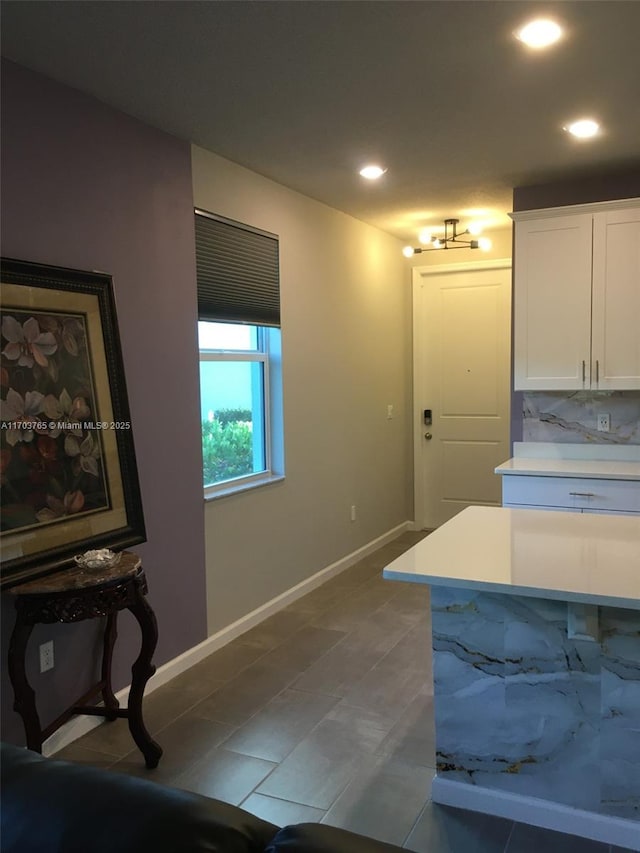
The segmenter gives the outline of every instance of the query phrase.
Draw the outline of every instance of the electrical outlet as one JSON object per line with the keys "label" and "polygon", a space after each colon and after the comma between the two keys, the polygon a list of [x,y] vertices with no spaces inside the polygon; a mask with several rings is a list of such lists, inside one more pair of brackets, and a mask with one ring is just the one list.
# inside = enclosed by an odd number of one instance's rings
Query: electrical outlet
{"label": "electrical outlet", "polygon": [[597,416],[597,431],[608,432],[610,431],[610,417],[609,413],[599,413]]}
{"label": "electrical outlet", "polygon": [[357,506],[353,505],[351,507],[351,521],[354,522],[356,521],[356,507]]}
{"label": "electrical outlet", "polygon": [[394,408],[392,404],[388,404],[390,405],[387,405],[387,419],[393,419],[394,415]]}
{"label": "electrical outlet", "polygon": [[48,641],[48,642],[41,644],[39,648],[40,658],[40,672],[42,673],[54,668],[54,650],[53,641]]}

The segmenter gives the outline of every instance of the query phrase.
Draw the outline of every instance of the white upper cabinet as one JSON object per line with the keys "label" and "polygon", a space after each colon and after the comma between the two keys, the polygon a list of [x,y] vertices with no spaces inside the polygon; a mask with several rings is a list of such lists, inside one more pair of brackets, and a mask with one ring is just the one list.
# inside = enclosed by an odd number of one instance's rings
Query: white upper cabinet
{"label": "white upper cabinet", "polygon": [[514,213],[515,230],[514,266],[514,390],[640,389],[640,198],[625,201]]}
{"label": "white upper cabinet", "polygon": [[594,215],[592,302],[592,361],[595,366],[595,383],[592,375],[592,388],[625,390],[640,388],[640,206],[632,209],[598,213]]}

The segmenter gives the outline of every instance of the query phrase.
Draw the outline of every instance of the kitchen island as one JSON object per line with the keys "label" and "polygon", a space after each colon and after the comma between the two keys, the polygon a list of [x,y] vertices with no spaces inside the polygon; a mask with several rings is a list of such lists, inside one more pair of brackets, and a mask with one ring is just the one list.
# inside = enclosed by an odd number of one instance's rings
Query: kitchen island
{"label": "kitchen island", "polygon": [[640,517],[471,506],[403,554],[383,570],[385,578],[431,585],[436,753],[436,774],[431,791],[434,802],[480,811],[640,850]]}

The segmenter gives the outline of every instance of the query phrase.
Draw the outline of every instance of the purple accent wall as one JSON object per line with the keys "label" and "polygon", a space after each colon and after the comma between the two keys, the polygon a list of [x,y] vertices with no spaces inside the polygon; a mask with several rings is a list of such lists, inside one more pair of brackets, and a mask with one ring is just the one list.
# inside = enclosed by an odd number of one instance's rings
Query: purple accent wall
{"label": "purple accent wall", "polygon": [[[159,621],[159,645],[153,662],[163,664],[206,638],[206,614],[203,505],[201,471],[193,209],[189,144],[149,127],[78,92],[2,60],[2,255],[80,269],[105,271],[113,276],[148,541],[134,549],[141,555],[149,583],[149,598]],[[89,687],[101,663],[98,621],[67,625],[37,626],[31,638],[27,665],[43,725],[49,722]],[[13,622],[13,602],[9,594],[2,594],[2,739],[24,744],[22,722],[12,709],[13,697],[7,674],[7,645]],[[114,686],[116,691],[130,683],[130,667],[140,648],[139,630],[127,611],[119,617],[119,634],[114,662]],[[36,653],[39,644],[54,639],[56,668],[40,676]]]}
{"label": "purple accent wall", "polygon": [[628,198],[640,197],[640,167],[637,163],[634,167],[577,179],[573,179],[540,185],[520,187],[515,188],[513,194],[513,211],[531,210]]}

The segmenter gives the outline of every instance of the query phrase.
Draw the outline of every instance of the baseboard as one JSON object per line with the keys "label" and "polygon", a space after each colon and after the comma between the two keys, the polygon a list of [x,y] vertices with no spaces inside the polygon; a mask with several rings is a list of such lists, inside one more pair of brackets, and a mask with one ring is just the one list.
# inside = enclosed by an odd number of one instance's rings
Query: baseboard
{"label": "baseboard", "polygon": [[[145,695],[149,694],[277,612],[313,590],[375,551],[397,538],[403,533],[415,529],[415,525],[410,521],[406,521],[328,566],[207,638],[202,642],[160,666],[147,684]],[[54,733],[43,745],[43,754],[49,756],[60,750],[102,723],[102,718],[77,716],[73,718]],[[126,706],[130,685],[115,694],[121,705]]]}
{"label": "baseboard", "polygon": [[481,787],[462,782],[446,780],[436,775],[432,784],[432,802],[505,818],[515,821],[586,838],[640,852],[640,825],[635,821],[596,813],[528,796]]}

